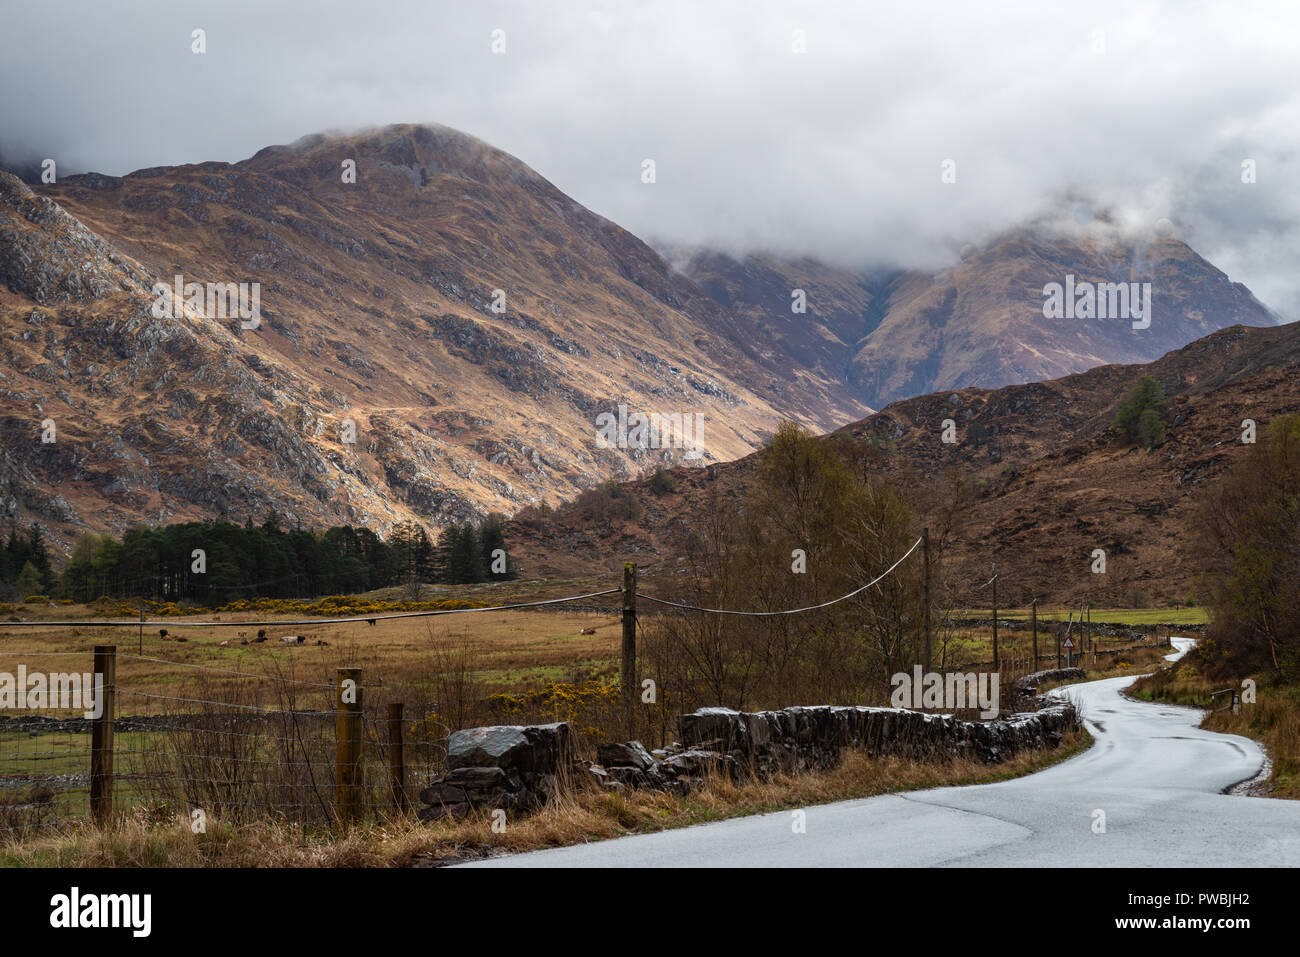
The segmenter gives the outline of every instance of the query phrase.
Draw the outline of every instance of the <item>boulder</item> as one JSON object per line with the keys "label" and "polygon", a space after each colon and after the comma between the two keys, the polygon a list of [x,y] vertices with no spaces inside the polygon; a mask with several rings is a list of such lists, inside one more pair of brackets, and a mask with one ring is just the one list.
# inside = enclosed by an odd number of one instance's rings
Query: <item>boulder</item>
{"label": "boulder", "polygon": [[678,727],[683,744],[690,746],[717,741],[722,751],[746,750],[748,746],[748,729],[745,714],[726,708],[711,707],[700,709],[693,713],[678,716]]}
{"label": "boulder", "polygon": [[646,771],[653,769],[658,762],[638,740],[624,743],[601,744],[597,751],[597,762],[607,768],[631,767]]}
{"label": "boulder", "polygon": [[576,749],[576,734],[568,722],[544,725],[526,726],[496,726],[468,729],[454,732],[449,739],[446,767],[450,770],[467,767],[493,767],[531,773],[556,773],[572,764]]}

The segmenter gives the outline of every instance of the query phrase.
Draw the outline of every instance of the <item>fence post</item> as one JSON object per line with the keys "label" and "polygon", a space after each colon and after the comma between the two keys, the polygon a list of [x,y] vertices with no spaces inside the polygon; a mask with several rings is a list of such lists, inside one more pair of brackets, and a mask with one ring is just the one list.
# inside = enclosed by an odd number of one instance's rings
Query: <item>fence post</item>
{"label": "fence post", "polygon": [[625,562],[623,572],[622,639],[622,687],[626,713],[627,732],[630,737],[634,736],[634,725],[636,678],[636,564],[632,562]]}
{"label": "fence post", "polygon": [[1058,620],[1053,623],[1053,631],[1055,636],[1056,650],[1056,669],[1060,671],[1061,665],[1061,624]]}
{"label": "fence post", "polygon": [[115,646],[95,645],[93,673],[102,684],[98,690],[102,698],[94,703],[100,715],[92,720],[90,803],[91,818],[98,824],[106,823],[112,812],[113,772],[113,728],[115,705]]}
{"label": "fence post", "polygon": [[927,674],[931,672],[932,666],[931,624],[930,615],[930,566],[929,531],[928,527],[923,529],[922,538],[924,572],[923,611],[925,648],[925,670]]}
{"label": "fence post", "polygon": [[341,668],[337,670],[336,702],[335,813],[339,823],[346,827],[355,817],[360,775],[360,754],[362,707],[361,668]]}
{"label": "fence post", "polygon": [[1036,611],[1036,604],[1037,600],[1035,595],[1031,602],[1031,621],[1033,662],[1031,670],[1036,671],[1038,666],[1039,654]]}
{"label": "fence post", "polygon": [[992,644],[993,658],[996,666],[999,660],[998,647],[998,624],[997,583],[998,575],[995,563],[992,566],[993,573],[992,584],[992,607],[993,616],[992,633]]}
{"label": "fence post", "polygon": [[404,756],[403,719],[404,706],[402,702],[390,702],[388,706],[388,735],[390,776],[395,808],[398,814],[405,814],[408,808]]}

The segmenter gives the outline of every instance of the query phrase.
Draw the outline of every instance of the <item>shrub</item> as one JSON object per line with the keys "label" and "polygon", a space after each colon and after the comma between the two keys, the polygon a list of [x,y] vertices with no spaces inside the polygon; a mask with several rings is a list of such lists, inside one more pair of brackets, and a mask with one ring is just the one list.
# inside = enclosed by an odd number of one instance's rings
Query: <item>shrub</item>
{"label": "shrub", "polygon": [[675,481],[670,474],[661,468],[657,468],[650,480],[649,485],[651,492],[657,496],[660,496],[674,492],[676,488]]}
{"label": "shrub", "polygon": [[1142,376],[1130,391],[1120,406],[1113,424],[1129,444],[1139,444],[1150,450],[1164,441],[1166,425],[1165,417],[1168,401],[1159,382],[1150,376]]}

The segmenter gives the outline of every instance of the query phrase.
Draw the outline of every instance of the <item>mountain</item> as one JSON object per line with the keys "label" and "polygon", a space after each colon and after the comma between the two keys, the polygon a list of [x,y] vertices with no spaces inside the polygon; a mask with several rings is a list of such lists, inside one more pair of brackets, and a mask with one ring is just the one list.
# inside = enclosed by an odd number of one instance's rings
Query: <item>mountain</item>
{"label": "mountain", "polygon": [[[779,350],[825,375],[845,379],[856,398],[875,409],[917,394],[975,386],[987,388],[1054,378],[1105,364],[1147,362],[1215,330],[1233,325],[1272,326],[1278,318],[1250,293],[1177,239],[1155,234],[1137,238],[1099,219],[1084,226],[1038,223],[965,249],[959,262],[939,272],[840,269],[819,261],[758,254],[740,258],[708,250],[676,251],[682,271],[718,302],[748,319],[757,341],[777,341]],[[1149,328],[1135,329],[1132,321],[1113,318],[1044,318],[1045,285],[1082,287],[1086,283],[1150,283],[1151,314]],[[807,315],[791,314],[791,295],[798,288],[806,294]]]}
{"label": "mountain", "polygon": [[[79,533],[218,516],[258,521],[274,510],[288,526],[353,523],[384,530],[413,518],[435,528],[484,514],[557,504],[608,477],[627,480],[683,461],[684,448],[604,448],[598,430],[602,415],[618,410],[699,419],[702,462],[718,464],[752,453],[784,417],[821,433],[861,419],[886,402],[923,392],[1046,378],[1104,363],[1150,358],[1230,322],[1270,324],[1274,318],[1244,290],[1175,239],[1133,240],[1096,228],[1069,235],[1035,226],[981,246],[944,273],[847,269],[806,258],[656,250],[571,199],[518,159],[446,126],[397,125],[353,134],[323,134],[262,150],[246,161],[145,169],[120,177],[89,173],[31,186],[0,172],[0,516],[18,524],[39,523],[64,547]],[[1154,307],[1151,328],[1134,332],[1127,321],[1043,319],[1041,287],[1066,278],[1152,280]],[[258,322],[247,322],[202,295],[185,302],[189,282],[212,291],[258,291]],[[802,289],[807,311],[791,310]]]}
{"label": "mountain", "polygon": [[[571,496],[605,476],[627,477],[682,452],[597,447],[596,417],[622,404],[642,413],[702,415],[702,458],[711,462],[743,455],[786,415],[822,430],[869,412],[841,382],[788,365],[754,347],[738,321],[634,236],[574,202],[520,161],[465,134],[436,126],[395,126],[354,135],[319,135],[261,151],[247,161],[140,170],[125,177],[85,174],[30,188],[0,173],[0,320],[5,358],[0,407],[6,438],[0,474],[3,511],[12,521],[42,521],[63,541],[80,529],[120,530],[132,524],[223,514],[240,521],[276,510],[291,524],[364,523],[382,530],[409,517],[435,525]],[[154,317],[154,282],[172,285],[177,275],[187,284],[260,283],[260,326],[252,330],[200,303],[175,320]],[[46,419],[56,423],[56,442],[39,442]],[[356,444],[342,441],[351,420]]]}
{"label": "mountain", "polygon": [[[948,555],[958,579],[973,585],[987,580],[991,563],[998,564],[1004,604],[1024,604],[1035,594],[1045,602],[1077,602],[1087,597],[1103,605],[1182,602],[1192,598],[1195,586],[1194,515],[1203,493],[1246,448],[1241,439],[1244,419],[1254,419],[1261,432],[1275,416],[1300,412],[1300,323],[1260,328],[1233,327],[1212,333],[1145,365],[1108,365],[1049,381],[990,389],[966,388],[910,398],[823,437],[852,458],[872,454],[872,465],[908,489],[943,490],[955,479],[966,485]],[[527,574],[573,575],[615,570],[624,559],[652,565],[671,555],[695,517],[722,504],[740,504],[760,462],[760,453],[704,470],[672,470],[672,492],[658,492],[646,481],[627,487],[645,506],[637,521],[591,523],[583,507],[568,506],[542,522],[526,516],[509,529],[530,559]],[[1156,378],[1171,399],[1166,440],[1151,451],[1121,444],[1110,429],[1123,397],[1142,374]],[[1106,574],[1092,574],[1092,554],[1099,547],[1107,552]],[[946,418],[957,426],[955,445],[940,440]]]}

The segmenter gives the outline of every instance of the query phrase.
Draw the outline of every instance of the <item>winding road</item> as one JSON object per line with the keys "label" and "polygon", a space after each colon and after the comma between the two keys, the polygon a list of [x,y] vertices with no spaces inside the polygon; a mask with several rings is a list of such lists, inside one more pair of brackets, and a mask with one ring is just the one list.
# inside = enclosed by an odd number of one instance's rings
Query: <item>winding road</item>
{"label": "winding road", "polygon": [[[1096,744],[1086,752],[1036,774],[995,784],[916,791],[805,808],[806,832],[796,834],[788,811],[576,846],[500,857],[462,865],[481,867],[897,867],[962,866],[1052,867],[1103,866],[1300,866],[1300,802],[1228,795],[1224,790],[1258,775],[1266,758],[1251,739],[1201,730],[1202,711],[1190,708],[1133,701],[1120,692],[1136,679],[1125,676],[1068,686],[1052,692],[1077,701]],[[1193,645],[1193,640],[1175,638],[1175,659]]]}

